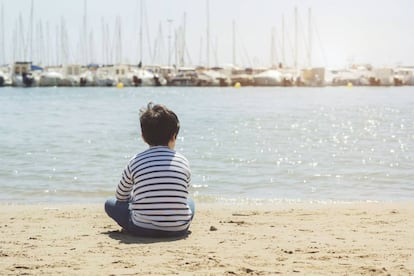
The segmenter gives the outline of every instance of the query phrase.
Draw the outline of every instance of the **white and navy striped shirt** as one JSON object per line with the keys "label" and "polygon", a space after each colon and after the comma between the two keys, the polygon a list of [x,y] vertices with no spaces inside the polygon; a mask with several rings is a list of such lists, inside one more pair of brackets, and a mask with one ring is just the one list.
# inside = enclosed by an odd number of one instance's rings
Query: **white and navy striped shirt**
{"label": "white and navy striped shirt", "polygon": [[140,227],[168,231],[179,231],[187,229],[190,223],[192,213],[187,203],[188,191],[191,175],[188,161],[184,156],[165,146],[156,146],[134,156],[124,170],[120,182],[117,187],[116,194],[117,199],[121,201],[129,201],[132,220],[134,224]]}

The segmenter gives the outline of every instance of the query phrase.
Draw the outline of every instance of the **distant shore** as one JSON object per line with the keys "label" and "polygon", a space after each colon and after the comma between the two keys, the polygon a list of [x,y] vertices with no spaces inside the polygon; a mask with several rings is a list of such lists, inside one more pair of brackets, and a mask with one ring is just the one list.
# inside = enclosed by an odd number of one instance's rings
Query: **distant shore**
{"label": "distant shore", "polygon": [[212,275],[272,275],[279,274],[320,275],[343,274],[356,275],[366,274],[375,275],[414,275],[414,203],[365,203],[343,204],[285,204],[269,205],[227,205],[197,204],[195,219],[190,229],[192,233],[185,238],[176,240],[157,240],[134,237],[119,231],[120,227],[106,216],[101,205],[47,205],[43,204],[23,205],[2,204],[0,212],[2,235],[0,239],[0,271],[2,275],[17,274],[41,274],[118,275],[122,274],[161,275],[181,274]]}
{"label": "distant shore", "polygon": [[120,88],[127,87],[157,86],[202,87],[234,87],[239,88],[243,86],[297,87],[354,86],[414,86],[414,66],[373,68],[370,64],[353,65],[348,68],[334,70],[322,67],[310,68],[289,68],[280,63],[269,68],[242,68],[232,65],[220,67],[187,66],[145,65],[117,64],[113,65],[91,64],[84,65],[78,64],[71,64],[41,67],[30,62],[15,62],[14,64],[0,67],[0,86],[31,87],[87,87],[91,86],[104,87],[116,87]]}

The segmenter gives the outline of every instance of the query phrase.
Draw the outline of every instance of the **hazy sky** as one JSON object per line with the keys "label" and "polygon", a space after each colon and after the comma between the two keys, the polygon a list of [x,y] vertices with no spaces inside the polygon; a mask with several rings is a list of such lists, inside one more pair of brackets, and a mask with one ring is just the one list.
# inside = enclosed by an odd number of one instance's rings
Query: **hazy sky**
{"label": "hazy sky", "polygon": [[[111,62],[138,63],[141,57],[140,42],[140,23],[143,22],[142,59],[144,63],[168,63],[168,56],[172,64],[177,63],[175,49],[181,48],[178,43],[180,34],[185,34],[186,51],[184,57],[185,64],[220,65],[233,63],[233,22],[235,22],[235,59],[237,64],[243,66],[270,66],[272,62],[284,61],[288,65],[294,65],[295,48],[294,7],[298,12],[298,63],[302,68],[308,64],[307,54],[311,45],[311,61],[313,66],[340,67],[351,63],[370,63],[377,66],[403,64],[414,65],[414,0],[381,1],[367,0],[330,1],[324,0],[182,0],[86,0],[86,27],[84,23],[84,10],[85,0],[33,0],[33,27],[29,29],[32,0],[0,0],[3,7],[0,35],[0,63],[9,63],[16,59],[29,59],[41,64],[71,62]],[[210,51],[207,55],[207,2],[209,6]],[[308,11],[311,7],[311,42],[309,42]],[[272,52],[272,33],[275,41]],[[281,28],[283,19],[285,28]]]}

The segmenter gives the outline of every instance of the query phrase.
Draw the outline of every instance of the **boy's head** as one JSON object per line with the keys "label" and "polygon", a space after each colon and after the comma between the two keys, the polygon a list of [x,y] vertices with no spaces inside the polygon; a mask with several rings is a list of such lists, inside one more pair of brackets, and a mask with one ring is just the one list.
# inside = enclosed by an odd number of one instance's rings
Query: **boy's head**
{"label": "boy's head", "polygon": [[179,131],[180,126],[178,118],[176,114],[163,105],[154,104],[150,102],[145,109],[140,109],[140,120],[142,136],[145,142],[151,146],[168,146],[169,142],[173,139],[175,140]]}

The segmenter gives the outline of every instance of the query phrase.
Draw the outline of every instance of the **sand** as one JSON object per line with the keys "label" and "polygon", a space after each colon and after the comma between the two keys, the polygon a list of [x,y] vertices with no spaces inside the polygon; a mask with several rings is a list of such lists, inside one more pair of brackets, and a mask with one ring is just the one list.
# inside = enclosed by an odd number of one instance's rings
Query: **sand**
{"label": "sand", "polygon": [[178,275],[342,275],[414,275],[414,203],[306,204],[286,204],[267,206],[198,204],[190,235],[182,239],[154,239],[134,237],[120,231],[120,227],[105,215],[102,205],[0,205],[0,275]]}

